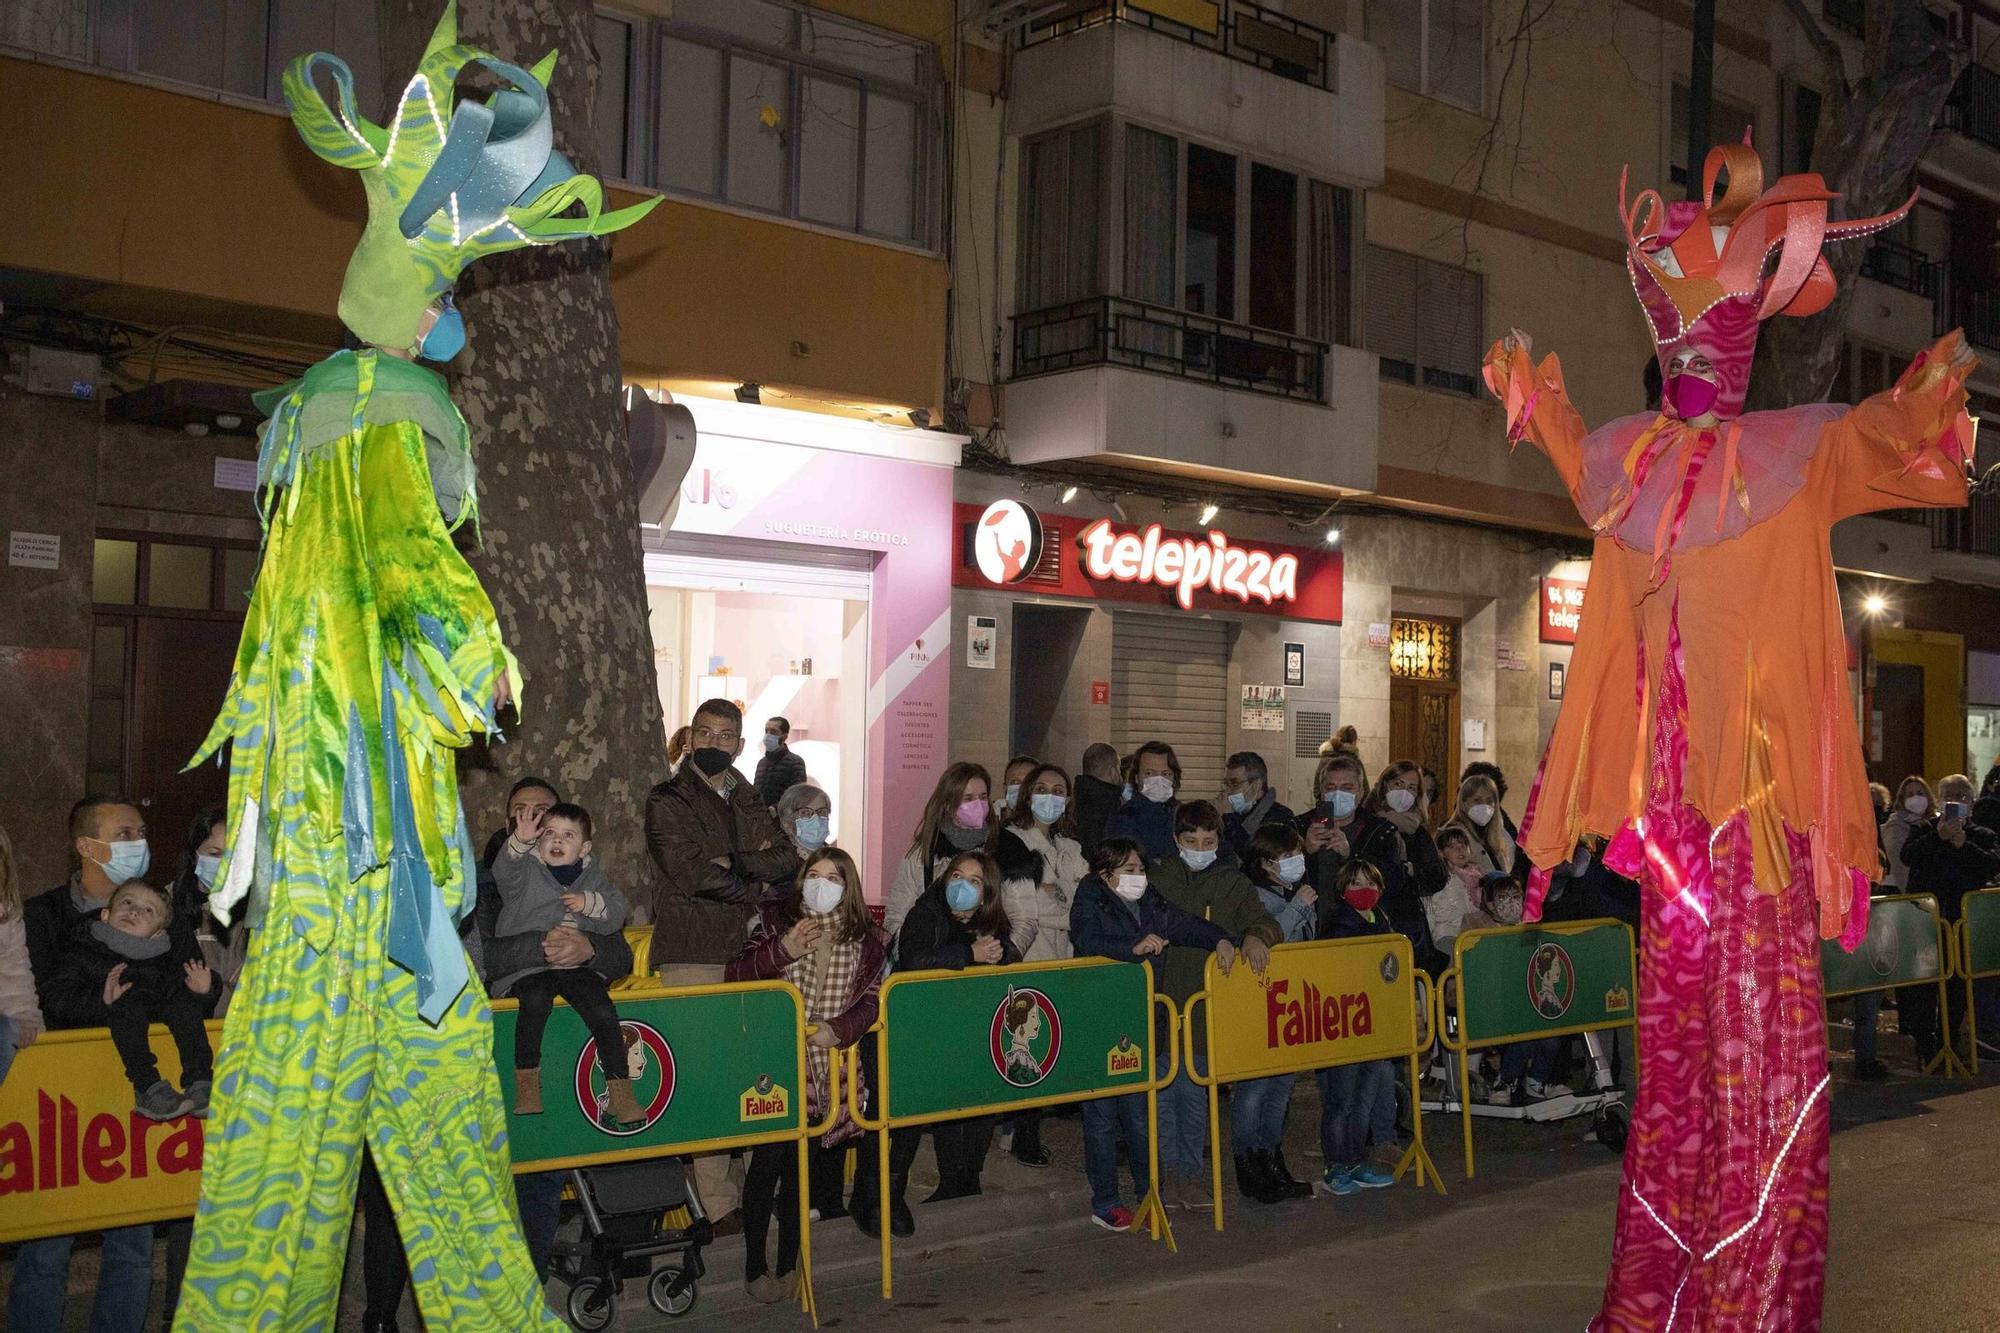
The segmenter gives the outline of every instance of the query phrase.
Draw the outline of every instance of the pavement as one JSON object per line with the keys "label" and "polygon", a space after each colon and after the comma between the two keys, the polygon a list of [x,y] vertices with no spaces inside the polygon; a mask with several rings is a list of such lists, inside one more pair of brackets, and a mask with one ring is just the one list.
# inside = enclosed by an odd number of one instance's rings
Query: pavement
{"label": "pavement", "polygon": [[[1033,1170],[994,1150],[980,1197],[924,1206],[933,1176],[927,1143],[910,1185],[919,1234],[895,1244],[895,1301],[880,1300],[877,1247],[845,1219],[814,1225],[815,1274],[822,1328],[1061,1328],[1087,1321],[1094,1333],[1213,1329],[1241,1319],[1262,1330],[1581,1330],[1596,1310],[1609,1254],[1619,1159],[1592,1137],[1588,1118],[1550,1124],[1477,1121],[1478,1179],[1464,1179],[1456,1116],[1427,1115],[1424,1130],[1449,1192],[1445,1197],[1412,1185],[1267,1207],[1227,1194],[1227,1230],[1214,1232],[1205,1213],[1171,1212],[1179,1253],[1135,1236],[1115,1236],[1089,1225],[1077,1119],[1052,1116],[1043,1126],[1052,1165]],[[1952,1333],[2000,1329],[2000,1062],[1986,1064],[1973,1085],[1921,1077],[1901,1039],[1885,1031],[1882,1052],[1898,1076],[1880,1085],[1853,1081],[1844,1025],[1835,1021],[1831,1233],[1825,1326],[1829,1333]],[[653,1311],[639,1282],[627,1284],[616,1327],[627,1332],[808,1329],[795,1307],[754,1305],[742,1290],[742,1241],[732,1238],[709,1247],[697,1305],[677,1320]],[[1299,1080],[1286,1153],[1299,1176],[1319,1166],[1312,1140],[1318,1111],[1311,1079]],[[64,1331],[85,1329],[97,1253],[79,1246]],[[359,1235],[351,1255],[341,1328],[359,1327]],[[402,1328],[421,1327],[406,1301]],[[566,1293],[558,1282],[549,1292],[558,1309]]]}

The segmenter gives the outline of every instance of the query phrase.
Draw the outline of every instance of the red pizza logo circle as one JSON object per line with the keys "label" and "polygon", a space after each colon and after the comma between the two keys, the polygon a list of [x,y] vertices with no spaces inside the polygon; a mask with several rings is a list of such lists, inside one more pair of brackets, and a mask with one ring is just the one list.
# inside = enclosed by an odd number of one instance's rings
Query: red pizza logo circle
{"label": "red pizza logo circle", "polygon": [[983,577],[994,584],[1009,584],[1025,579],[1040,561],[1043,547],[1043,529],[1039,516],[1031,507],[1013,500],[999,500],[988,506],[977,522],[973,536],[974,560]]}
{"label": "red pizza logo circle", "polygon": [[645,1116],[639,1124],[622,1125],[608,1117],[608,1096],[602,1089],[602,1076],[594,1038],[584,1043],[575,1068],[574,1087],[577,1104],[584,1118],[602,1133],[619,1138],[642,1133],[659,1119],[671,1102],[675,1089],[676,1060],[669,1044],[662,1034],[646,1023],[626,1019],[620,1025],[626,1044],[628,1070]]}
{"label": "red pizza logo circle", "polygon": [[997,1074],[1012,1087],[1031,1087],[1045,1080],[1058,1061],[1062,1043],[1061,1021],[1054,1003],[1045,993],[1031,988],[1010,989],[995,1009],[989,1033],[990,1057]]}

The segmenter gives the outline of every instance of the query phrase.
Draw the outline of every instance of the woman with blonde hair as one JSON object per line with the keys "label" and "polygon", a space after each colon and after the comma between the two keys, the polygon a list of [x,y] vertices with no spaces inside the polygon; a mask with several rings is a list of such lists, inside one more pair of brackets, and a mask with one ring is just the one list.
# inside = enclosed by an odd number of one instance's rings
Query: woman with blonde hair
{"label": "woman with blonde hair", "polygon": [[33,1043],[45,1029],[27,948],[18,870],[10,840],[4,828],[0,826],[0,1082],[3,1082],[17,1050]]}
{"label": "woman with blonde hair", "polygon": [[1472,773],[1460,782],[1456,806],[1446,823],[1466,829],[1472,839],[1475,861],[1483,873],[1515,876],[1525,881],[1527,866],[1517,863],[1521,855],[1513,837],[1509,833],[1500,806],[1499,790],[1493,779],[1482,773]]}
{"label": "woman with blonde hair", "polygon": [[1885,870],[1881,883],[1893,893],[1905,892],[1908,882],[1908,868],[1903,858],[1903,851],[1912,834],[1931,825],[1937,818],[1938,804],[1930,786],[1922,776],[1913,774],[1903,779],[1897,788],[1886,819],[1880,828]]}

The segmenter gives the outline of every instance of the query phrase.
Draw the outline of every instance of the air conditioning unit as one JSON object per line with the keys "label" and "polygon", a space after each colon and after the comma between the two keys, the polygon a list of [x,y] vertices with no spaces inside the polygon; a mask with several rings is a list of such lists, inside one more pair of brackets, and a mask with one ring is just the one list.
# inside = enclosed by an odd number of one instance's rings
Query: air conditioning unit
{"label": "air conditioning unit", "polygon": [[101,358],[97,354],[28,345],[23,356],[10,357],[8,380],[28,392],[84,400],[94,400],[98,397],[102,374]]}

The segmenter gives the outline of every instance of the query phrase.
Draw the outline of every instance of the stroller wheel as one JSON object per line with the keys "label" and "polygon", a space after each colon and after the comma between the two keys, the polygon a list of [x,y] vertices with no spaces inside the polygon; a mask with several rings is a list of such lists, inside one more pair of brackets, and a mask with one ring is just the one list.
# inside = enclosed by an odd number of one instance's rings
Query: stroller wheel
{"label": "stroller wheel", "polygon": [[648,1298],[652,1305],[663,1314],[673,1317],[685,1315],[695,1305],[698,1294],[694,1279],[679,1266],[663,1266],[653,1271],[648,1284]]}
{"label": "stroller wheel", "polygon": [[616,1293],[610,1283],[597,1277],[585,1277],[572,1286],[567,1297],[566,1305],[569,1321],[574,1328],[589,1333],[595,1333],[610,1327],[616,1315]]}
{"label": "stroller wheel", "polygon": [[1601,1109],[1596,1115],[1595,1134],[1601,1144],[1614,1151],[1622,1151],[1627,1142],[1630,1119],[1629,1111],[1623,1104],[1614,1102]]}

